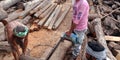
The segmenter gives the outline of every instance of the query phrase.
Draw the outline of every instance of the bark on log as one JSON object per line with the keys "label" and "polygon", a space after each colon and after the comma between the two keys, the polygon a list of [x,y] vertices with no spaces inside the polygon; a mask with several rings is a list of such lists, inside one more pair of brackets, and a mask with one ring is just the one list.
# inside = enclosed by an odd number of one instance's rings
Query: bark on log
{"label": "bark on log", "polygon": [[28,13],[42,2],[39,0],[39,1],[34,3],[33,5],[29,6],[29,8],[28,9],[24,9],[26,10],[22,12],[19,17],[20,19],[24,18],[27,14],[30,14]]}
{"label": "bark on log", "polygon": [[36,24],[32,24],[32,26],[30,28],[30,32],[38,31],[39,29],[38,25]]}
{"label": "bark on log", "polygon": [[93,6],[93,1],[92,0],[88,0],[89,5],[92,6]]}
{"label": "bark on log", "polygon": [[40,18],[44,18],[49,12],[53,7],[55,5],[53,5],[50,7],[44,12],[38,17]]}
{"label": "bark on log", "polygon": [[119,42],[120,41],[120,37],[112,36],[105,36],[105,40],[110,41],[118,41]]}
{"label": "bark on log", "polygon": [[42,2],[36,7],[32,10],[30,11],[30,15],[34,14],[34,13],[43,8],[42,6],[45,6],[48,2],[48,0],[45,0]]}
{"label": "bark on log", "polygon": [[40,59],[43,60],[47,60],[48,58],[48,56],[53,49],[54,48],[50,47],[49,48],[48,47],[43,55],[42,55]]}
{"label": "bark on log", "polygon": [[120,50],[114,50],[117,52],[116,59],[119,60],[120,60]]}
{"label": "bark on log", "polygon": [[50,23],[53,19],[54,15],[55,17],[56,12],[59,8],[59,5],[57,5],[57,6],[51,15],[46,22],[43,27],[46,28],[48,27]]}
{"label": "bark on log", "polygon": [[109,35],[114,34],[115,31],[113,30],[118,30],[118,27],[116,25],[116,21],[115,21],[110,17],[108,15],[108,18],[107,16],[103,22],[103,27],[104,29],[103,30],[106,35]]}
{"label": "bark on log", "polygon": [[0,6],[4,7],[2,8],[6,10],[7,9],[13,5],[21,1],[22,0],[5,0],[0,2]]}
{"label": "bark on log", "polygon": [[1,29],[0,27],[0,41],[2,41],[6,40],[6,38],[4,28],[6,27],[2,27]]}
{"label": "bark on log", "polygon": [[18,18],[19,14],[20,15],[22,11],[23,10],[20,9],[16,10],[16,11],[9,14],[7,18],[4,19],[5,21],[10,22]]}
{"label": "bark on log", "polygon": [[37,24],[40,20],[41,19],[37,19],[33,21],[33,24]]}
{"label": "bark on log", "polygon": [[39,60],[39,59],[29,56],[25,55],[21,55],[19,59],[20,60]]}
{"label": "bark on log", "polygon": [[[67,54],[66,53],[70,50],[68,50],[72,45],[73,44],[69,41],[65,40],[64,42],[61,42],[51,57],[50,60],[69,60],[65,58],[67,58]],[[57,59],[54,58],[58,57],[57,58]],[[63,52],[60,52],[61,51]]]}
{"label": "bark on log", "polygon": [[91,20],[95,20],[93,19],[98,18],[101,17],[97,14],[89,14],[88,19]]}
{"label": "bark on log", "polygon": [[120,8],[120,7],[118,8],[117,8],[112,11],[108,14],[102,17],[101,19],[102,19],[110,15],[117,10],[119,10]]}
{"label": "bark on log", "polygon": [[109,50],[115,49],[120,50],[120,45],[114,42],[109,42],[108,47],[111,49]]}
{"label": "bark on log", "polygon": [[67,7],[63,13],[58,19],[55,23],[53,27],[53,29],[57,29],[60,24],[63,20],[68,12],[69,12],[70,8],[70,6],[67,6]]}
{"label": "bark on log", "polygon": [[103,0],[97,0],[100,5],[104,4],[103,3]]}
{"label": "bark on log", "polygon": [[22,21],[21,19],[21,22],[26,25],[27,24],[31,21],[30,20],[32,17],[28,15],[29,16],[25,17]]}
{"label": "bark on log", "polygon": [[112,54],[107,46],[106,39],[105,41],[103,30],[102,31],[101,19],[100,18],[96,18],[94,21],[94,27],[98,41],[106,48],[106,53],[108,58],[110,58],[110,60],[116,60],[116,59]]}
{"label": "bark on log", "polygon": [[8,17],[8,15],[6,11],[2,9],[4,8],[0,7],[0,20],[1,20]]}
{"label": "bark on log", "polygon": [[51,3],[49,4],[45,7],[34,14],[35,17],[38,17],[46,10],[51,6]]}
{"label": "bark on log", "polygon": [[60,6],[57,10],[55,15],[51,21],[48,27],[48,29],[52,29],[54,24],[55,23],[60,12],[62,7],[62,5],[60,5]]}
{"label": "bark on log", "polygon": [[4,25],[1,21],[0,24],[0,28],[4,27]]}
{"label": "bark on log", "polygon": [[8,45],[8,41],[4,41],[0,42],[0,51],[6,52],[9,53],[11,52],[11,48],[9,44]]}
{"label": "bark on log", "polygon": [[94,6],[90,6],[90,12],[88,13],[93,14],[97,13],[96,12],[95,7]]}
{"label": "bark on log", "polygon": [[50,7],[50,10],[47,14],[43,19],[39,21],[38,26],[41,27],[42,27],[45,22],[53,11],[57,5],[58,4],[52,4],[54,5]]}

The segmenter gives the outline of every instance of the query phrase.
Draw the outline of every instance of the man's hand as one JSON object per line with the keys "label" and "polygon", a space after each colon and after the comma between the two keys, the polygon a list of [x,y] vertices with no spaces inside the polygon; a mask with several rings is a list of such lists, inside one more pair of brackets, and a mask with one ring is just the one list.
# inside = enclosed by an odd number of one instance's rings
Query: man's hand
{"label": "man's hand", "polygon": [[69,38],[72,32],[71,31],[67,31],[66,34]]}

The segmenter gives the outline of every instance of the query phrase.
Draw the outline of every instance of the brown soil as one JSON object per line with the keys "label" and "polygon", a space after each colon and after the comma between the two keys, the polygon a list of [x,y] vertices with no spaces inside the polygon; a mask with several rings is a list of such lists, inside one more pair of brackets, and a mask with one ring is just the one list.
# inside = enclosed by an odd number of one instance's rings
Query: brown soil
{"label": "brown soil", "polygon": [[[40,29],[39,31],[35,31],[29,34],[28,38],[29,42],[28,44],[28,48],[30,51],[29,50],[30,56],[38,58],[42,58],[40,57],[46,52],[46,48],[47,49],[50,47],[54,47],[57,42],[59,39],[62,33],[66,31],[70,28],[71,23],[72,9],[68,12],[68,14],[67,15],[60,26],[59,27],[58,29],[53,31],[54,30]],[[63,6],[62,12],[65,8],[65,6],[71,4],[70,1],[72,0],[68,0],[67,3],[66,2]],[[9,58],[11,58],[8,60],[13,60],[13,58],[13,56],[11,54],[9,55],[12,56],[12,57],[11,57],[8,57],[7,60]],[[7,59],[6,58],[5,58],[2,60],[6,60]],[[9,56],[8,54],[6,57],[8,56]]]}

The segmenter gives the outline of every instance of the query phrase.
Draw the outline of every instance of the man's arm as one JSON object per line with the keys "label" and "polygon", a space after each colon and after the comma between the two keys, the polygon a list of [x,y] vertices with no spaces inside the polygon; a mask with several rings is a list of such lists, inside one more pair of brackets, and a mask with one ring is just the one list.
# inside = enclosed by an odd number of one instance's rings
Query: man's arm
{"label": "man's arm", "polygon": [[24,56],[27,48],[28,42],[28,33],[26,37],[25,37],[23,50],[22,49]]}
{"label": "man's arm", "polygon": [[66,33],[67,36],[71,36],[70,35],[74,30],[76,26],[75,22],[74,24],[73,22],[73,20],[71,26],[71,27],[69,31],[67,32]]}

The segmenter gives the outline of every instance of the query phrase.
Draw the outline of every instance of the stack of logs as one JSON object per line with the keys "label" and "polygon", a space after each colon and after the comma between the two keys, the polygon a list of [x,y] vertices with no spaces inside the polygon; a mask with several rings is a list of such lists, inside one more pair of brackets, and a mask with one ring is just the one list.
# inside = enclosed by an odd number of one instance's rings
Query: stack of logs
{"label": "stack of logs", "polygon": [[[98,41],[106,48],[106,51],[107,51],[107,56],[108,56],[108,58],[110,58],[110,60],[120,60],[119,56],[120,57],[120,1],[119,0],[88,0],[90,6],[89,22],[88,22],[88,26],[89,26],[89,34],[88,34],[89,36],[88,37],[92,37],[92,38],[89,38],[90,41],[92,39],[92,40],[94,39]],[[17,3],[21,2],[22,0],[3,0],[3,1],[0,1],[0,20],[6,20],[7,22],[10,22],[15,20],[17,20],[17,21],[21,22],[29,27],[31,31],[39,30],[40,28],[47,28],[47,29],[52,30],[52,29],[57,29],[60,24],[70,9],[70,6],[66,6],[68,8],[64,9],[64,10],[62,9],[62,5],[59,5],[51,1],[51,0],[33,0],[33,1],[26,2],[24,3],[24,10],[23,9],[17,9],[17,10],[15,10],[13,9],[13,11],[11,13],[8,13],[6,11],[9,10],[9,8],[11,8],[11,6],[15,5]],[[2,23],[0,23],[0,52],[2,50],[3,51],[3,50],[9,52],[10,50],[9,46],[6,41],[4,41],[5,39],[4,25]],[[92,34],[92,35],[89,35],[89,34]],[[63,13],[61,14],[61,12]],[[5,48],[3,48],[4,46]]]}
{"label": "stack of logs", "polygon": [[100,42],[106,49],[107,52],[106,52],[109,59],[112,60],[120,60],[120,1],[116,0],[88,0],[90,7],[89,21],[88,24],[89,28],[89,32],[88,37],[90,37],[89,40],[96,40]]}
{"label": "stack of logs", "polygon": [[[50,0],[34,0],[26,2],[23,2],[23,0],[2,0],[4,1],[0,1],[0,21],[3,20],[7,21],[8,22],[15,21],[15,20],[20,22],[24,24],[29,27],[29,28],[31,32],[34,31],[39,30],[41,28],[46,28],[50,30],[57,29],[61,23],[62,21],[63,20],[70,9],[70,6],[64,6],[68,8],[64,9],[63,9],[61,4],[54,3],[55,0],[54,1]],[[11,51],[9,45],[6,40],[5,35],[4,29],[5,27],[2,23],[1,21],[0,23],[0,51],[5,51],[9,52]]]}

